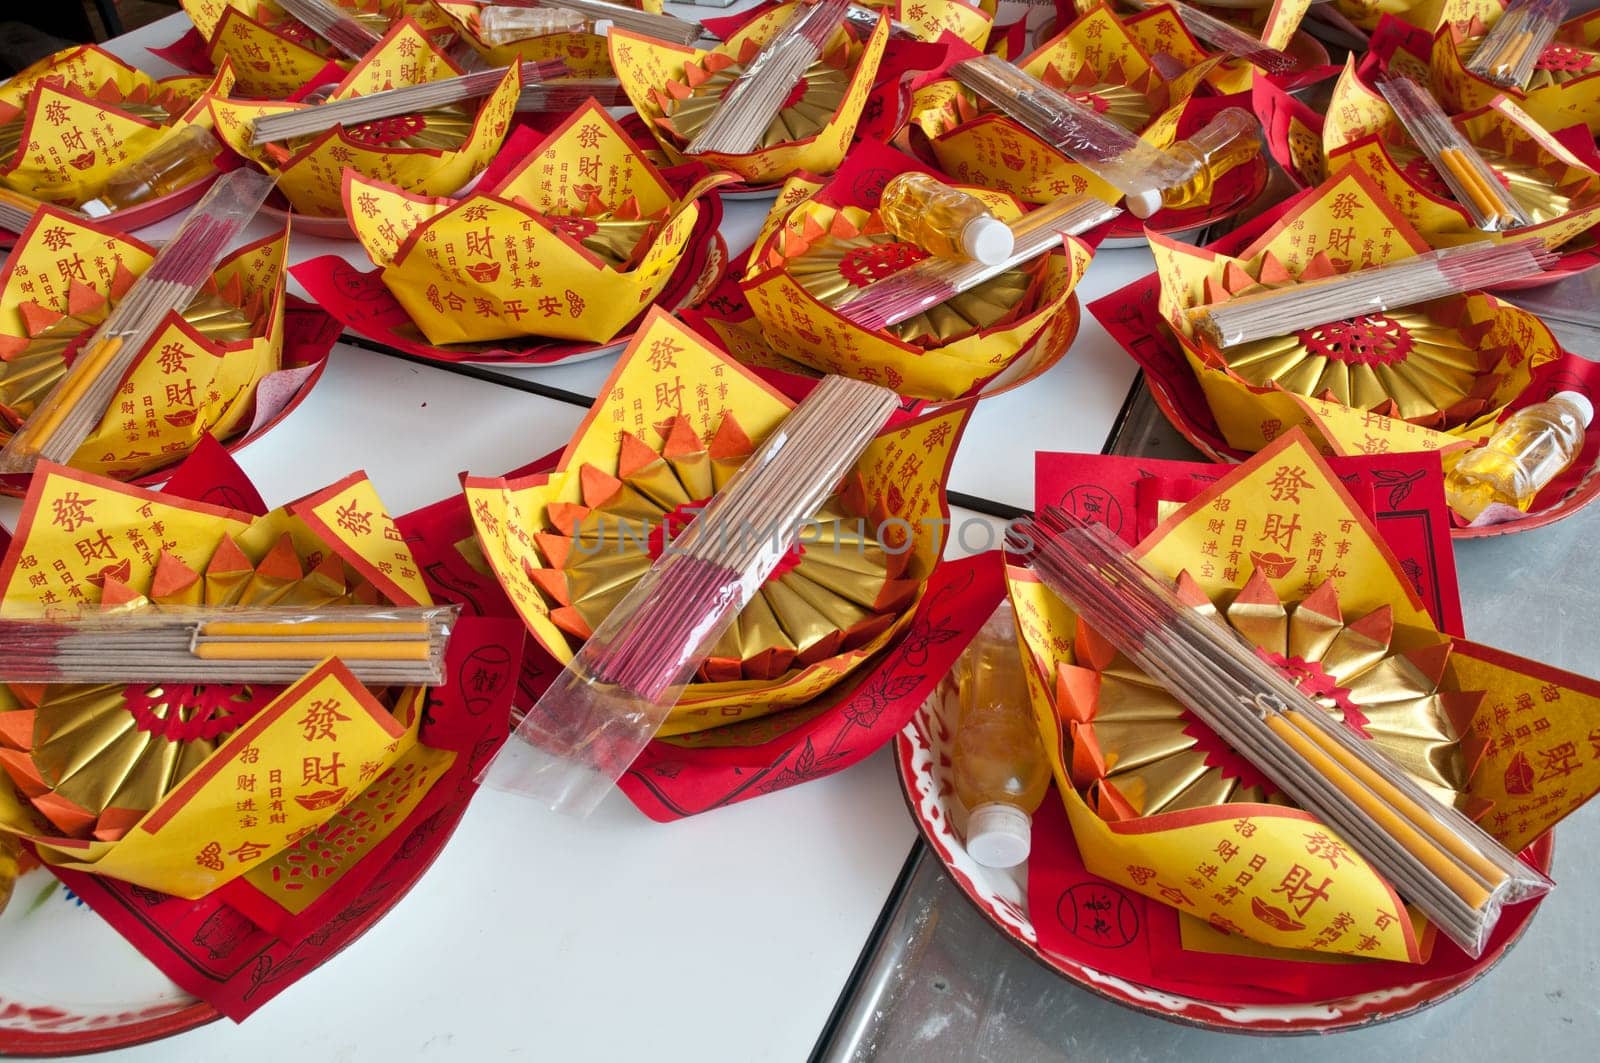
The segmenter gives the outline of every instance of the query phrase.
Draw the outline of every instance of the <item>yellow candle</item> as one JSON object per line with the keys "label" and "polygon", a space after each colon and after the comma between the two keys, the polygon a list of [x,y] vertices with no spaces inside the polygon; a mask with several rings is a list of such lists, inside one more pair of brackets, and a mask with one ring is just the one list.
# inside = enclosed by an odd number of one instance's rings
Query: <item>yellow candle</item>
{"label": "yellow candle", "polygon": [[341,642],[337,641],[315,642],[273,641],[269,642],[202,642],[195,646],[194,653],[198,658],[214,660],[319,660],[329,657],[338,657],[351,660],[427,661],[431,648],[427,642]]}

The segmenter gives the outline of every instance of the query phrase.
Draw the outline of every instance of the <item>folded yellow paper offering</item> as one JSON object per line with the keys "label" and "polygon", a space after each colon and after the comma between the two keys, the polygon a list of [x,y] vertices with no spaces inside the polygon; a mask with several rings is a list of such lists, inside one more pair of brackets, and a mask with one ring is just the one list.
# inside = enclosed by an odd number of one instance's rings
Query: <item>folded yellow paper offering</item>
{"label": "folded yellow paper offering", "polygon": [[[181,459],[207,434],[224,441],[247,429],[254,409],[257,384],[282,363],[288,228],[228,255],[183,315],[171,315],[135,361],[115,402],[75,455],[71,466],[120,479],[132,479]],[[39,213],[0,271],[0,441],[21,426],[65,373],[79,349],[154,258],[146,244],[47,207]]]}
{"label": "folded yellow paper offering", "polygon": [[210,127],[208,100],[227,96],[235,85],[232,68],[225,64],[213,78],[184,76],[156,80],[91,44],[56,52],[0,84],[0,184],[39,201],[76,207],[99,195],[121,168],[142,158],[193,125]]}
{"label": "folded yellow paper offering", "polygon": [[[553,472],[517,479],[467,477],[464,486],[483,554],[536,639],[563,664],[681,529],[787,414],[793,404],[700,337],[660,311],[652,311]],[[719,644],[680,698],[661,732],[663,736],[699,731],[805,704],[838,685],[897,637],[910,620],[938,556],[940,536],[931,521],[944,514],[942,481],[967,411],[958,405],[883,431]]]}
{"label": "folded yellow paper offering", "polygon": [[[342,178],[347,170],[423,195],[452,194],[489,165],[506,134],[520,89],[520,71],[512,66],[490,96],[429,111],[396,116],[346,128],[341,125],[295,143],[252,145],[252,121],[262,116],[298,110],[314,105],[217,99],[210,102],[218,133],[235,152],[278,176],[278,188],[297,212],[317,217],[336,217],[343,213]],[[416,22],[402,18],[375,49],[353,67],[330,95],[330,100],[343,100],[390,88],[415,85],[464,73]]]}
{"label": "folded yellow paper offering", "polygon": [[384,282],[431,343],[444,344],[528,336],[602,342],[612,339],[658,296],[682,258],[701,209],[698,199],[731,176],[709,176],[680,197],[603,107],[590,100],[493,188],[478,189],[460,200],[431,199],[347,172],[344,203],[352,227],[375,264],[382,268]]}

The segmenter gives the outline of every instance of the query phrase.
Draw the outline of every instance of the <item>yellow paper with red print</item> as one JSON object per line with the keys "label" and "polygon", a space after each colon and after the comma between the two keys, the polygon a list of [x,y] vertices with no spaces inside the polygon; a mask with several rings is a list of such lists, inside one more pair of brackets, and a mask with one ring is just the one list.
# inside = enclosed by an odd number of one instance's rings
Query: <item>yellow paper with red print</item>
{"label": "yellow paper with red print", "polygon": [[1447,0],[1333,0],[1335,7],[1361,29],[1373,30],[1385,15],[1391,15],[1409,24],[1431,30],[1438,24],[1440,9]]}
{"label": "yellow paper with red print", "polygon": [[64,868],[102,874],[186,899],[198,898],[247,872],[321,826],[349,801],[351,790],[378,777],[416,742],[416,727],[404,728],[339,662],[324,662],[259,712],[119,840],[80,842],[25,833],[45,862]]}
{"label": "yellow paper with red print", "polygon": [[[477,107],[470,129],[458,148],[387,147],[388,126],[381,122],[350,128],[336,127],[291,150],[278,144],[252,145],[252,123],[258,117],[301,110],[312,105],[215,99],[210,106],[218,133],[234,151],[278,175],[278,187],[297,212],[319,217],[336,217],[343,213],[343,174],[348,170],[420,195],[439,196],[454,193],[490,164],[504,139],[520,92],[520,69],[511,67],[491,94],[467,105]],[[406,18],[396,23],[378,46],[353,67],[331,94],[330,100],[342,100],[455,76],[463,72],[416,23]]]}
{"label": "yellow paper with red print", "polygon": [[[774,184],[801,170],[825,176],[837,169],[849,149],[889,39],[887,21],[882,19],[863,43],[851,45],[849,81],[841,103],[817,134],[739,155],[711,152],[689,157],[659,124],[666,116],[655,94],[665,92],[669,83],[686,83],[685,66],[698,65],[712,51],[680,46],[614,28],[608,37],[611,64],[625,92],[667,155],[676,163],[694,159],[714,170],[728,170],[751,184]],[[781,5],[749,21],[714,51],[720,54],[737,55],[744,42],[766,43],[786,21],[792,5]]]}
{"label": "yellow paper with red print", "polygon": [[[1172,100],[1188,99],[1203,83],[1222,96],[1250,91],[1258,69],[1247,60],[1234,58],[1211,48],[1188,31],[1171,7],[1155,6],[1126,16],[1122,23],[1148,55],[1165,54],[1172,57],[1184,72],[1172,82]],[[1268,47],[1285,52],[1312,0],[1276,0],[1271,6],[1254,11],[1231,9],[1221,13],[1234,17],[1225,19],[1248,35],[1257,37]],[[1239,16],[1248,16],[1244,25],[1238,25]]]}
{"label": "yellow paper with red print", "polygon": [[1436,177],[1431,166],[1419,171],[1420,161],[1405,167],[1395,161],[1389,145],[1411,146],[1387,102],[1356,75],[1352,59],[1335,85],[1323,134],[1327,170],[1336,171],[1352,163],[1368,175],[1433,247],[1452,246],[1489,239],[1498,242],[1537,236],[1551,250],[1561,247],[1600,224],[1600,174],[1566,148],[1512,99],[1498,95],[1484,107],[1451,118],[1458,131],[1477,147],[1543,176],[1549,189],[1565,198],[1569,208],[1561,214],[1532,202],[1534,224],[1502,232],[1482,232]]}
{"label": "yellow paper with red print", "polygon": [[253,520],[249,514],[186,500],[173,500],[61,466],[44,464],[34,479],[43,485],[29,495],[17,525],[16,544],[0,577],[0,615],[15,617],[36,616],[98,604],[104,580],[110,576],[131,587],[147,585],[163,552],[196,571],[202,571],[225,536],[241,534]]}
{"label": "yellow paper with red print", "polygon": [[[921,87],[913,96],[911,121],[926,138],[942,170],[961,182],[1002,191],[1030,203],[1043,203],[1067,194],[1087,194],[1115,204],[1122,193],[1012,119],[986,108],[978,109],[971,98],[952,80],[939,80]],[[1183,103],[1176,86],[1164,81],[1133,31],[1103,4],[1076,19],[1071,25],[1016,64],[1027,73],[1069,91],[1090,92],[1097,83],[1132,88],[1145,96],[1152,115],[1140,132],[1141,139],[1161,149],[1171,145]],[[1192,76],[1183,84],[1193,86]]]}
{"label": "yellow paper with red print", "polygon": [[[181,76],[157,81],[98,48],[86,45],[47,57],[0,86],[0,122],[22,122],[21,144],[11,157],[0,161],[0,183],[32,198],[75,206],[95,197],[120,169],[142,158],[192,124],[210,126],[205,100],[226,96],[235,84],[232,68],[224,65],[213,78]],[[132,104],[163,107],[167,118],[144,117],[125,108]]]}
{"label": "yellow paper with red print", "polygon": [[391,600],[397,604],[424,605],[433,603],[415,558],[392,517],[388,514],[374,486],[364,473],[356,473],[287,507],[288,512],[301,520],[326,543],[344,547],[341,554]]}
{"label": "yellow paper with red print", "polygon": [[[432,343],[441,344],[535,335],[592,342],[610,341],[662,291],[682,259],[700,214],[699,197],[733,177],[711,174],[679,197],[605,109],[591,100],[492,190],[479,190],[460,200],[429,199],[351,174],[346,177],[345,202],[350,223],[393,294]],[[579,243],[587,218],[646,218],[657,222],[631,263],[612,264]]]}
{"label": "yellow paper with red print", "polygon": [[[555,625],[533,572],[547,566],[536,548],[535,536],[555,529],[549,506],[582,503],[582,470],[589,465],[611,475],[619,469],[619,440],[625,431],[652,445],[660,444],[663,426],[681,415],[703,442],[709,440],[729,414],[756,446],[779,426],[793,403],[698,335],[658,309],[650,312],[552,472],[517,479],[466,476],[463,486],[483,555],[530,631],[559,662],[569,662],[575,649],[568,635]],[[911,526],[909,552],[915,563],[931,567],[941,546],[935,519],[943,512],[942,483],[966,409],[956,406],[877,436],[855,466],[874,522],[892,515]],[[796,670],[775,681],[691,682],[686,688],[659,734],[667,736],[752,718],[812,701],[895,638],[913,616],[918,595],[889,628],[860,647]]]}
{"label": "yellow paper with red print", "polygon": [[1371,455],[1432,450],[1444,455],[1468,449],[1491,432],[1492,426],[1484,425],[1479,433],[1467,438],[1433,430],[1398,418],[1352,408],[1332,401],[1291,396],[1307,418],[1308,435],[1321,444],[1319,451],[1332,455]]}
{"label": "yellow paper with red print", "polygon": [[237,71],[239,94],[258,99],[282,99],[294,93],[332,62],[343,60],[341,53],[323,54],[308,45],[317,38],[295,22],[285,22],[282,14],[258,16],[268,6],[248,0],[183,0],[183,6],[208,44],[208,52],[214,66],[229,61]]}
{"label": "yellow paper with red print", "polygon": [[1464,37],[1481,35],[1499,16],[1498,6],[1491,3],[1496,9],[1492,17],[1482,18],[1477,11],[1464,12],[1470,20],[1440,26],[1435,34],[1431,58],[1432,90],[1451,114],[1488,106],[1496,96],[1506,95],[1519,102],[1533,119],[1546,129],[1556,131],[1584,124],[1592,135],[1600,135],[1600,63],[1592,54],[1600,50],[1600,9],[1567,21],[1558,29],[1555,45],[1542,56],[1539,63],[1575,64],[1568,77],[1565,65],[1555,66],[1564,72],[1562,78],[1521,91],[1504,88],[1467,70],[1458,43]]}
{"label": "yellow paper with red print", "polygon": [[[484,61],[487,66],[504,66],[515,62],[564,61],[567,67],[567,78],[606,78],[612,75],[605,34],[564,32],[546,34],[498,45],[487,43],[480,34],[479,4],[453,3],[437,0],[432,6],[440,13],[450,26]],[[662,13],[661,0],[644,0],[643,4],[630,4],[650,13]]]}
{"label": "yellow paper with red print", "polygon": [[[1088,266],[1093,251],[1083,242],[1070,236],[1063,240],[1065,254],[1045,259],[1037,301],[1029,313],[938,347],[923,347],[854,324],[806,290],[783,266],[791,250],[845,223],[855,231],[871,223],[871,213],[856,206],[837,207],[814,198],[784,212],[781,198],[751,255],[741,288],[759,324],[763,342],[782,356],[817,370],[885,384],[901,394],[934,400],[953,399],[969,393],[1000,372],[1029,347],[1037,346],[1043,358],[1063,348],[1075,333],[1077,321],[1069,306],[1074,288]],[[1010,196],[970,186],[964,190],[983,199],[995,216],[1009,222],[1023,213]]]}
{"label": "yellow paper with red print", "polygon": [[923,41],[938,41],[947,31],[981,51],[985,49],[993,23],[993,11],[987,11],[977,4],[970,4],[962,0],[894,0],[889,3],[868,3],[862,6],[885,10],[897,21],[911,30]]}

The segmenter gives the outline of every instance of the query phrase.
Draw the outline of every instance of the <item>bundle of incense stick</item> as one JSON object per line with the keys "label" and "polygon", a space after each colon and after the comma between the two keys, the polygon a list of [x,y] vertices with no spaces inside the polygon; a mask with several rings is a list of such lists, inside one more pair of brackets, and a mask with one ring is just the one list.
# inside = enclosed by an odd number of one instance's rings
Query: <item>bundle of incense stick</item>
{"label": "bundle of incense stick", "polygon": [[1129,210],[1137,217],[1147,217],[1162,208],[1164,190],[1180,188],[1193,177],[1188,167],[1116,124],[995,55],[984,55],[957,63],[949,69],[952,77],[999,110],[1013,118],[1054,147],[1118,189],[1127,197]]}
{"label": "bundle of incense stick", "polygon": [[1558,259],[1537,237],[1499,244],[1485,241],[1435,251],[1378,266],[1245,293],[1220,303],[1197,306],[1186,311],[1191,324],[1216,347],[1223,348],[1289,334],[1298,330],[1398,308],[1531,277],[1551,267]]}
{"label": "bundle of incense stick", "polygon": [[1520,90],[1526,87],[1539,57],[1553,40],[1569,9],[1566,0],[1513,0],[1502,16],[1480,43],[1466,66],[1469,71],[1502,86]]}
{"label": "bundle of incense stick", "polygon": [[864,286],[855,296],[835,309],[841,316],[866,329],[876,331],[893,326],[1005,272],[1060,247],[1063,235],[1078,235],[1120,214],[1120,210],[1089,195],[1067,195],[1035,209],[1010,223],[1015,243],[1011,257],[990,266],[966,258],[932,257],[920,260],[903,270]]}
{"label": "bundle of incense stick", "polygon": [[1182,23],[1195,37],[1216,49],[1234,57],[1245,60],[1269,73],[1289,73],[1299,65],[1294,58],[1254,37],[1225,21],[1178,0],[1123,0],[1141,12],[1160,6],[1170,6]]}
{"label": "bundle of incense stick", "polygon": [[276,179],[256,171],[241,169],[222,175],[192,209],[180,227],[87,342],[80,356],[0,453],[0,473],[30,473],[41,459],[67,464],[104,415],[133,362],[170,315],[182,314],[211,274],[232,240],[256,214]]}
{"label": "bundle of incense stick", "polygon": [[590,79],[564,79],[523,85],[515,110],[522,112],[557,112],[577,109],[592,98],[603,106],[630,106],[630,101],[619,80],[612,78],[594,78]]}
{"label": "bundle of incense stick", "polygon": [[42,204],[30,197],[5,189],[0,189],[0,228],[20,235],[31,220],[33,215]]}
{"label": "bundle of incense stick", "polygon": [[[480,34],[487,43],[507,43],[530,35],[521,29],[529,24],[527,17],[541,10],[566,10],[584,16],[598,30],[604,22],[657,39],[684,45],[691,44],[703,35],[703,27],[698,23],[686,21],[667,14],[653,14],[626,5],[605,0],[536,0],[531,5],[515,4],[496,4],[483,7],[479,12]],[[490,35],[505,36],[505,40],[495,41]]]}
{"label": "bundle of incense stick", "polygon": [[[319,134],[340,125],[350,127],[394,116],[433,109],[488,95],[499,85],[509,67],[499,67],[449,78],[407,86],[260,117],[252,122],[252,144],[260,144]],[[558,60],[519,63],[525,93],[533,86],[567,73],[565,61]]]}
{"label": "bundle of incense stick", "polygon": [[784,419],[597,628],[527,716],[482,779],[489,784],[538,798],[557,810],[582,815],[590,812],[649,742],[708,653],[791,548],[802,526],[818,511],[900,403],[889,389],[840,377],[827,377]]}
{"label": "bundle of incense stick", "polygon": [[846,13],[849,0],[817,0],[812,5],[798,3],[790,19],[760,51],[724,93],[715,112],[686,150],[690,155],[711,152],[741,155],[753,151],[806,70],[815,62]]}
{"label": "bundle of incense stick", "polygon": [[333,45],[349,58],[359,60],[380,42],[381,38],[330,0],[274,0],[279,7]]}
{"label": "bundle of incense stick", "polygon": [[159,607],[129,612],[86,613],[61,619],[0,619],[0,639],[7,649],[0,656],[0,681],[37,683],[158,682],[288,683],[297,680],[317,662],[337,656],[361,682],[376,685],[438,685],[444,681],[444,651],[460,607],[451,605],[422,607],[327,606],[314,609],[266,607]]}
{"label": "bundle of incense stick", "polygon": [[1502,905],[1536,896],[1551,888],[1552,882],[1520,861],[1469,819],[1424,792],[1375,746],[1357,738],[1229,629],[1190,609],[1126,555],[1125,546],[1110,533],[1052,507],[1035,520],[1019,522],[1020,539],[1031,544],[1030,563],[1043,582],[1108,641],[1179,699],[1194,715],[1267,776],[1279,789],[1338,833],[1385,878],[1472,956],[1480,955]]}
{"label": "bundle of incense stick", "polygon": [[1475,225],[1485,231],[1501,231],[1530,224],[1530,220],[1521,206],[1512,197],[1473,145],[1453,126],[1445,112],[1428,90],[1408,78],[1392,76],[1378,82],[1378,88],[1395,112],[1402,126],[1426,156],[1450,189],[1455,199],[1466,208]]}

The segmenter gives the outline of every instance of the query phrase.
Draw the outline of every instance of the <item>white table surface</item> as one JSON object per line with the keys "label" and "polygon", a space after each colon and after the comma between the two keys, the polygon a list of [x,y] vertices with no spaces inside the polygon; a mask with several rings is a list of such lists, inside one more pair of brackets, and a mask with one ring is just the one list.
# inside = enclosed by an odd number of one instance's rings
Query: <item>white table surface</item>
{"label": "white table surface", "polygon": [[[586,822],[555,816],[519,797],[481,792],[438,861],[405,900],[351,947],[269,1003],[241,1027],[224,1021],[163,1041],[102,1056],[118,1060],[477,1059],[523,1054],[537,1059],[794,1060],[810,1051],[882,907],[915,837],[886,750],[833,777],[670,825],[653,824],[615,794]],[[562,446],[584,413],[579,407],[341,344],[311,396],[282,425],[237,455],[269,504],[284,503],[360,467],[370,474],[392,512],[405,512],[453,492],[459,472],[497,473]],[[1021,390],[983,403],[962,445],[952,489],[1019,506],[1030,502],[1033,449],[1099,449],[1133,377],[1132,363],[1088,320],[1074,349],[1052,372]],[[179,14],[114,41],[109,50],[160,76],[173,71],[143,49],[175,40],[187,26]],[[1097,262],[1083,294],[1108,291],[1149,269],[1148,254],[1116,251]],[[592,395],[614,358],[563,368],[515,372],[553,386]],[[766,204],[731,203],[725,232],[736,251],[750,242]],[[296,238],[293,257],[360,251],[354,244]],[[0,521],[13,527],[19,504],[0,500]],[[168,221],[140,235],[159,240],[176,224]]]}

